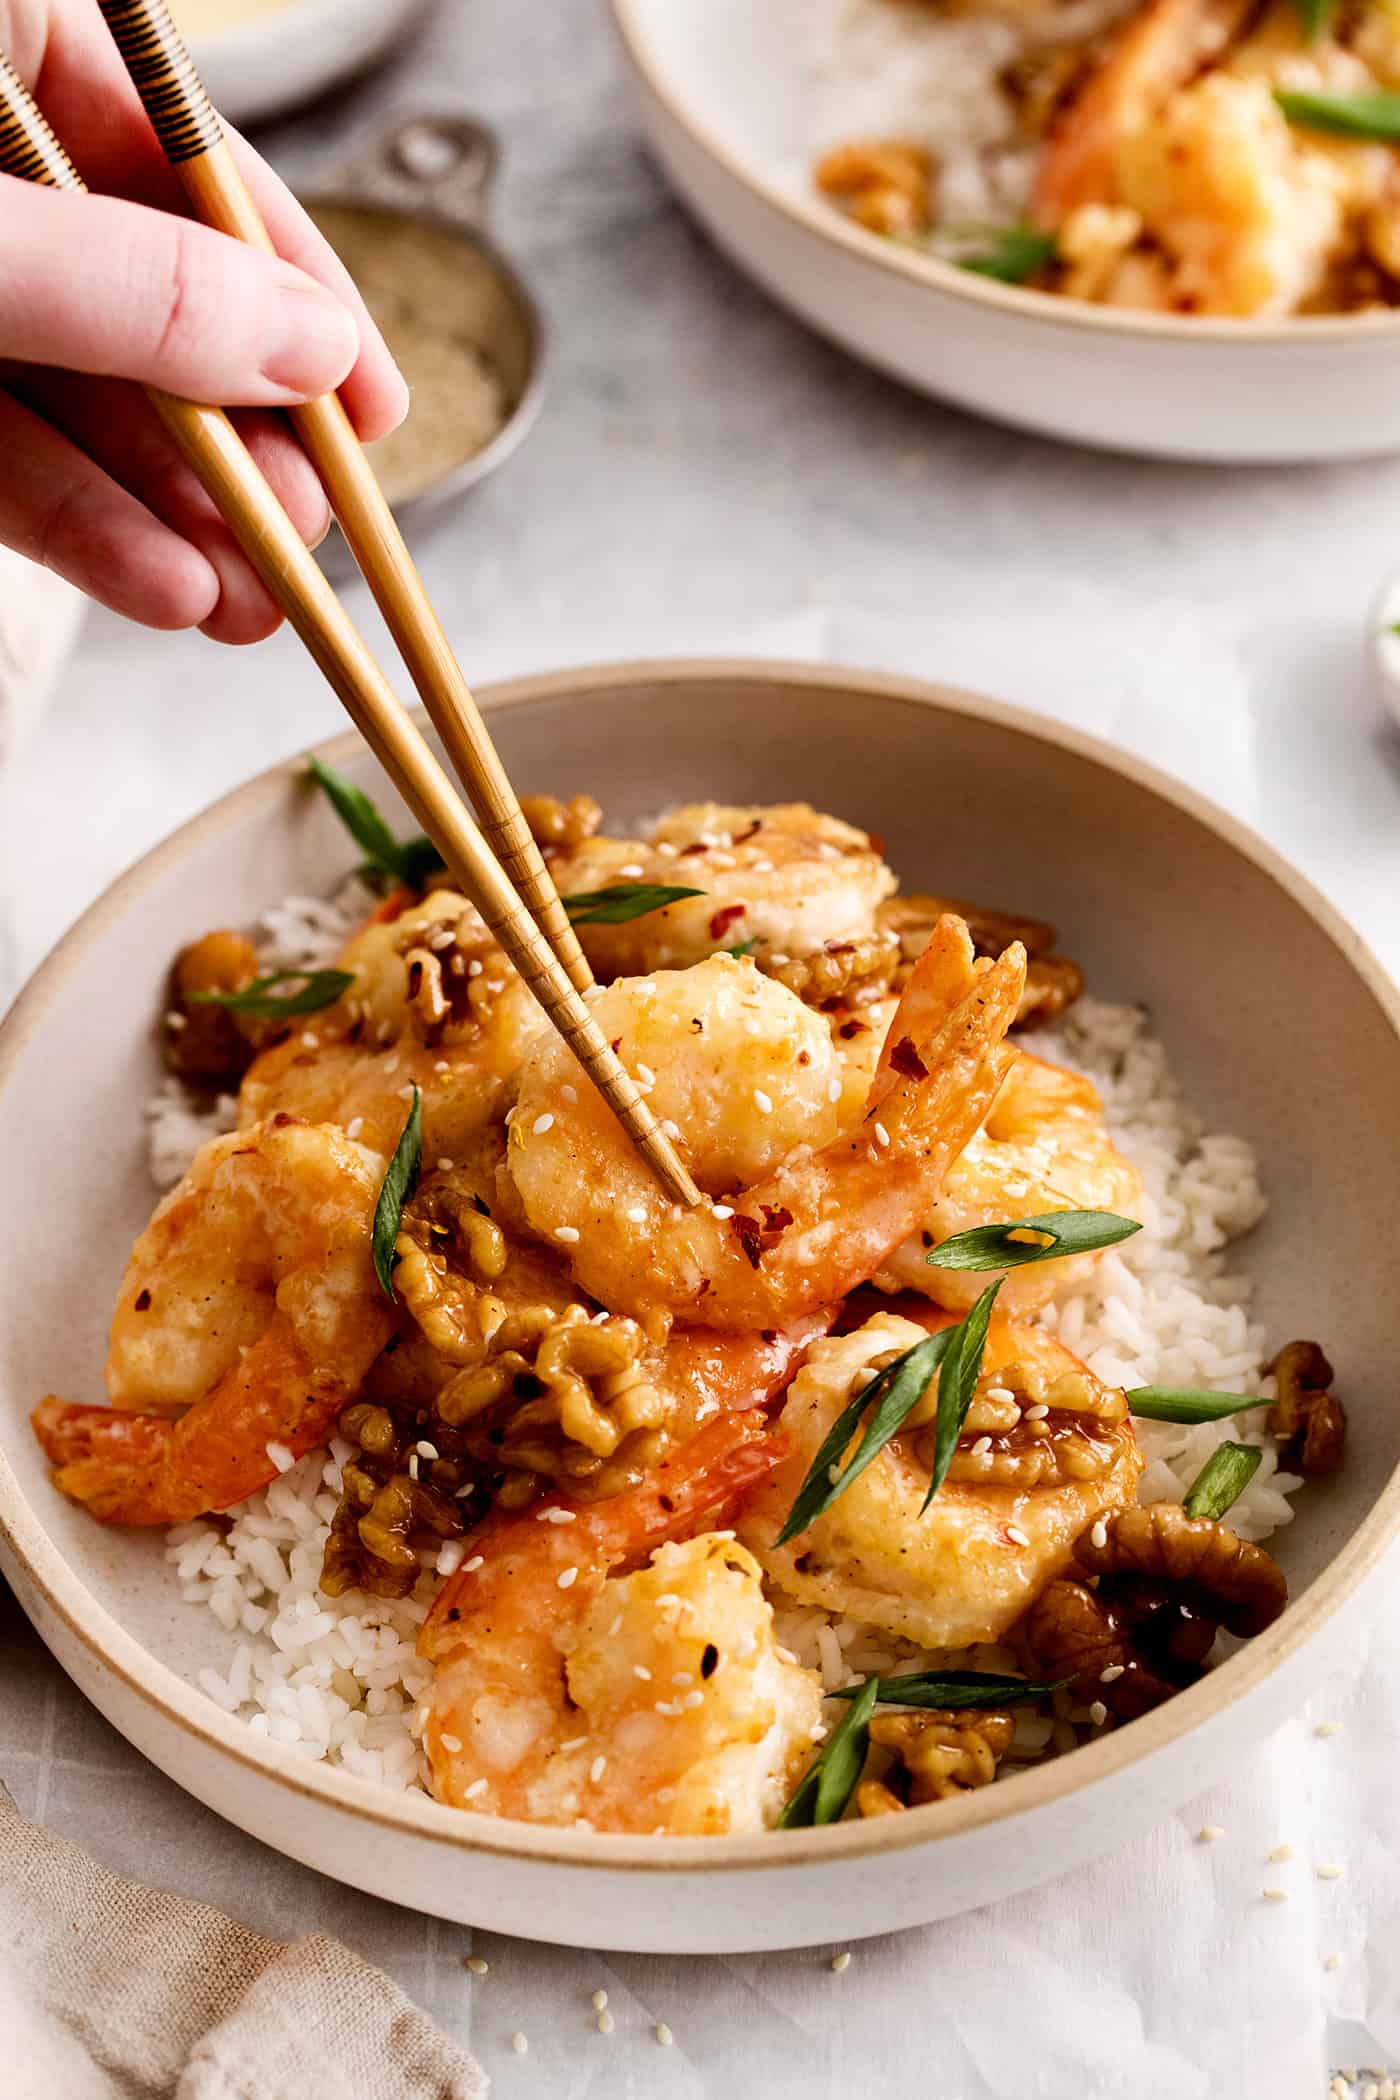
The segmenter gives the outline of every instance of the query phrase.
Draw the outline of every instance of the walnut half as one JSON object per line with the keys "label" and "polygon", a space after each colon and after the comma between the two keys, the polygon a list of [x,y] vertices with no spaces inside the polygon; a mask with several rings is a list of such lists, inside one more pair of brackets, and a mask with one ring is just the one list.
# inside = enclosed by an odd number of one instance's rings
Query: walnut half
{"label": "walnut half", "polygon": [[1343,1461],[1347,1419],[1341,1402],[1329,1391],[1335,1373],[1318,1343],[1302,1339],[1288,1342],[1267,1368],[1277,1380],[1277,1397],[1268,1414],[1268,1430],[1280,1440],[1280,1461],[1310,1478],[1336,1471]]}
{"label": "walnut half", "polygon": [[864,1780],[857,1789],[856,1804],[861,1816],[879,1815],[917,1806],[989,1784],[1011,1742],[1016,1724],[1010,1712],[989,1709],[974,1712],[939,1710],[877,1714],[870,1723],[870,1740],[894,1752],[897,1763],[885,1780]]}

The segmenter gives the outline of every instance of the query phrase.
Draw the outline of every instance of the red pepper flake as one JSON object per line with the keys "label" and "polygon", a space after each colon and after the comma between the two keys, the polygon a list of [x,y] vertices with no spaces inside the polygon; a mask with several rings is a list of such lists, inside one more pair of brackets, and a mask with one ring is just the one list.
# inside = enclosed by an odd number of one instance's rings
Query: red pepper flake
{"label": "red pepper flake", "polygon": [[841,1037],[848,1040],[860,1034],[868,1031],[868,1024],[853,1018],[842,1024],[838,1032]]}
{"label": "red pepper flake", "polygon": [[906,1076],[917,1079],[926,1078],[928,1070],[910,1037],[901,1037],[894,1046],[890,1054],[890,1061],[892,1068]]}
{"label": "red pepper flake", "polygon": [[709,923],[709,930],[712,940],[719,941],[735,922],[745,916],[746,908],[742,903],[722,908],[713,914]]}
{"label": "red pepper flake", "polygon": [[740,1241],[750,1265],[757,1271],[762,1257],[763,1229],[755,1219],[739,1213],[731,1221],[733,1229]]}
{"label": "red pepper flake", "polygon": [[771,1206],[763,1203],[762,1207],[766,1231],[771,1234],[779,1234],[793,1223],[793,1213],[785,1206]]}

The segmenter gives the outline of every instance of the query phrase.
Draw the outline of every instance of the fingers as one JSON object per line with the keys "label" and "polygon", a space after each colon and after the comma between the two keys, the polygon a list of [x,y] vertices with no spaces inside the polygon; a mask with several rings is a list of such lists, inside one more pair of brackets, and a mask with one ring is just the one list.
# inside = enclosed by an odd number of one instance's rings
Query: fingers
{"label": "fingers", "polygon": [[5,268],[0,274],[0,356],[143,381],[202,402],[278,407],[330,390],[345,378],[360,352],[358,323],[338,298],[294,266],[184,219],[120,200],[51,190],[0,176],[0,217],[5,227]]}
{"label": "fingers", "polygon": [[11,396],[0,392],[0,456],[6,463],[0,479],[0,541],[57,573],[113,611],[156,628],[175,629],[201,624],[217,609],[221,587],[215,570],[199,551],[166,526],[64,436]]}

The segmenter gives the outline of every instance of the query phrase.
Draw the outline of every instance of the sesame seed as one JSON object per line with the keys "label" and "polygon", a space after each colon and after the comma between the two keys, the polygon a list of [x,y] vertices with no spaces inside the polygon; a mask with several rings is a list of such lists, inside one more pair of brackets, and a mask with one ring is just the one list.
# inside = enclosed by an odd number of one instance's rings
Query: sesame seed
{"label": "sesame seed", "polygon": [[393,1074],[399,1069],[400,1059],[397,1053],[384,1063],[384,1073],[388,1076]]}
{"label": "sesame seed", "polygon": [[1024,1419],[1028,1421],[1044,1420],[1048,1415],[1050,1410],[1046,1404],[1038,1403],[1024,1411]]}
{"label": "sesame seed", "polygon": [[420,1460],[416,1449],[408,1458],[408,1472],[411,1479],[416,1482],[419,1478],[420,1470]]}
{"label": "sesame seed", "polygon": [[561,1226],[555,1230],[555,1236],[558,1241],[569,1244],[577,1243],[581,1238],[578,1229],[568,1226]]}
{"label": "sesame seed", "polygon": [[674,1142],[679,1141],[681,1137],[681,1132],[678,1124],[673,1119],[663,1119],[659,1126],[663,1133]]}
{"label": "sesame seed", "polygon": [[839,1974],[844,1972],[851,1962],[852,1956],[850,1950],[842,1950],[831,1957],[830,1967],[833,1972]]}
{"label": "sesame seed", "polygon": [[569,1753],[583,1746],[587,1739],[586,1736],[581,1735],[562,1742],[560,1748],[562,1752]]}
{"label": "sesame seed", "polygon": [[639,1224],[646,1223],[648,1214],[646,1208],[640,1204],[629,1207],[625,1214],[629,1221]]}
{"label": "sesame seed", "polygon": [[546,1112],[537,1117],[531,1127],[533,1134],[543,1135],[553,1127],[555,1119],[552,1113]]}
{"label": "sesame seed", "polygon": [[172,1032],[178,1032],[188,1026],[188,1015],[175,1011],[170,1011],[165,1016],[165,1024]]}
{"label": "sesame seed", "polygon": [[606,2035],[613,2031],[615,2023],[613,2014],[604,2007],[598,2011],[596,2022],[597,2031]]}
{"label": "sesame seed", "polygon": [[467,973],[467,967],[464,959],[461,954],[455,953],[450,956],[448,963],[449,974],[459,977]]}
{"label": "sesame seed", "polygon": [[1341,1967],[1344,1958],[1341,1952],[1337,1951],[1329,1954],[1325,1959],[1323,1966],[1327,1971],[1335,1971]]}
{"label": "sesame seed", "polygon": [[560,1085],[559,1092],[560,1099],[568,1105],[576,1105],[578,1100],[578,1094],[576,1089],[570,1082]]}
{"label": "sesame seed", "polygon": [[1288,1900],[1288,1891],[1270,1886],[1261,1892],[1264,1899],[1273,1902],[1284,1902]]}
{"label": "sesame seed", "polygon": [[436,1164],[437,1171],[444,1172],[451,1172],[455,1166],[455,1159],[445,1155],[439,1155]]}
{"label": "sesame seed", "polygon": [[553,1506],[544,1513],[545,1520],[556,1525],[566,1525],[577,1521],[577,1513],[559,1506]]}
{"label": "sesame seed", "polygon": [[887,1148],[890,1144],[890,1135],[882,1122],[876,1121],[873,1127],[875,1139],[881,1148]]}
{"label": "sesame seed", "polygon": [[1107,1529],[1103,1518],[1095,1521],[1090,1533],[1091,1543],[1096,1549],[1102,1550],[1107,1544]]}
{"label": "sesame seed", "polygon": [[1105,1704],[1101,1701],[1096,1700],[1090,1705],[1089,1714],[1091,1722],[1094,1726],[1103,1726],[1108,1717],[1108,1710]]}
{"label": "sesame seed", "polygon": [[663,1700],[659,1700],[654,1703],[653,1710],[658,1714],[668,1718],[678,1717],[682,1710],[678,1703],[674,1704]]}
{"label": "sesame seed", "polygon": [[571,1566],[562,1570],[556,1579],[557,1587],[562,1590],[568,1589],[576,1582],[579,1571],[577,1566]]}
{"label": "sesame seed", "polygon": [[1285,1863],[1293,1858],[1293,1848],[1291,1844],[1286,1842],[1278,1845],[1267,1856],[1270,1863]]}
{"label": "sesame seed", "polygon": [[455,1573],[462,1561],[465,1549],[461,1541],[456,1539],[447,1539],[442,1543],[438,1553],[436,1566],[438,1574],[445,1577]]}
{"label": "sesame seed", "polygon": [[828,1082],[827,1097],[830,1104],[836,1104],[841,1098],[843,1089],[841,1079],[834,1077]]}
{"label": "sesame seed", "polygon": [[681,1703],[685,1708],[695,1710],[704,1704],[704,1695],[700,1690],[696,1689],[686,1693]]}
{"label": "sesame seed", "polygon": [[443,1732],[439,1739],[442,1746],[450,1755],[456,1755],[460,1753],[463,1747],[461,1739],[455,1736]]}
{"label": "sesame seed", "polygon": [[419,1440],[415,1447],[417,1454],[422,1458],[435,1461],[440,1455],[437,1447],[428,1440]]}
{"label": "sesame seed", "polygon": [[653,1088],[656,1083],[656,1074],[649,1065],[639,1061],[635,1069],[635,1075],[639,1083],[646,1088]]}
{"label": "sesame seed", "polygon": [[1314,1731],[1315,1735],[1321,1738],[1328,1738],[1341,1732],[1342,1724],[1328,1721],[1318,1724]]}
{"label": "sesame seed", "polygon": [[712,1209],[715,1219],[724,1220],[731,1218],[735,1215],[734,1207],[723,1204],[713,1204]]}
{"label": "sesame seed", "polygon": [[1007,1525],[1005,1532],[1007,1539],[1013,1544],[1019,1547],[1028,1547],[1030,1542],[1028,1535],[1018,1527]]}
{"label": "sesame seed", "polygon": [[483,974],[484,964],[478,959],[474,959],[467,964],[467,975],[471,978],[475,978]]}
{"label": "sesame seed", "polygon": [[694,1680],[693,1673],[684,1671],[672,1673],[671,1683],[676,1686],[685,1687],[693,1686]]}
{"label": "sesame seed", "polygon": [[630,863],[619,868],[618,872],[621,876],[633,878],[640,877],[645,873],[644,865],[636,863]]}
{"label": "sesame seed", "polygon": [[773,1112],[773,1102],[770,1096],[762,1089],[756,1088],[753,1091],[753,1100],[755,1105],[761,1113],[767,1114]]}
{"label": "sesame seed", "polygon": [[[443,1059],[434,1062],[433,1069],[438,1076],[448,1076],[452,1070],[449,1060]],[[460,961],[460,957],[454,960]]]}
{"label": "sesame seed", "polygon": [[1322,1863],[1316,1869],[1317,1878],[1324,1880],[1337,1880],[1343,1878],[1345,1870],[1342,1865],[1334,1863]]}
{"label": "sesame seed", "polygon": [[359,1138],[363,1128],[363,1116],[355,1116],[346,1127],[346,1137],[353,1141]]}
{"label": "sesame seed", "polygon": [[1204,1825],[1198,1832],[1198,1839],[1202,1842],[1213,1842],[1225,1836],[1225,1831],[1222,1826],[1214,1825]]}
{"label": "sesame seed", "polygon": [[595,2011],[601,2012],[608,2006],[608,1993],[606,1989],[600,1988],[592,1993],[591,2002]]}
{"label": "sesame seed", "polygon": [[989,1400],[1001,1402],[1006,1401],[1013,1401],[1015,1397],[1014,1390],[999,1384],[989,1387],[987,1396]]}
{"label": "sesame seed", "polygon": [[512,2050],[518,2055],[523,2055],[527,2053],[529,2044],[526,2036],[523,2031],[518,2030],[512,2035],[511,2042]]}
{"label": "sesame seed", "polygon": [[590,1782],[595,1785],[600,1782],[606,1769],[607,1760],[605,1755],[600,1754],[593,1759],[590,1766],[589,1773]]}
{"label": "sesame seed", "polygon": [[484,1556],[478,1553],[474,1555],[463,1564],[462,1573],[472,1573],[484,1565]]}
{"label": "sesame seed", "polygon": [[636,1663],[633,1667],[633,1674],[639,1681],[652,1682],[652,1672],[645,1666]]}
{"label": "sesame seed", "polygon": [[973,1455],[984,1455],[990,1452],[992,1447],[992,1436],[984,1434],[975,1441],[972,1447]]}
{"label": "sesame seed", "polygon": [[668,2047],[674,2043],[674,2035],[668,2024],[664,2022],[658,2022],[654,2030],[656,2040],[661,2046]]}
{"label": "sesame seed", "polygon": [[465,1966],[474,1975],[486,1975],[489,1971],[489,1964],[485,1959],[478,1956],[472,1955],[465,1958]]}
{"label": "sesame seed", "polygon": [[1114,1683],[1125,1674],[1126,1666],[1121,1664],[1113,1664],[1106,1667],[1100,1674],[1100,1682],[1106,1684]]}
{"label": "sesame seed", "polygon": [[473,1781],[464,1790],[464,1799],[476,1799],[487,1790],[488,1780],[483,1776]]}
{"label": "sesame seed", "polygon": [[437,930],[429,937],[428,946],[435,953],[441,953],[452,946],[456,936],[454,927],[442,927]]}

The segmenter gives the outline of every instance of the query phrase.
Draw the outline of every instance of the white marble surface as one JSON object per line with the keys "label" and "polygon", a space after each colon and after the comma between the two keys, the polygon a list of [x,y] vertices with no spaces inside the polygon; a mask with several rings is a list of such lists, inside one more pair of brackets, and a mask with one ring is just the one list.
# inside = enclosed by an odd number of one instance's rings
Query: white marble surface
{"label": "white marble surface", "polygon": [[[514,462],[420,548],[423,569],[469,670],[477,677],[615,655],[741,652],[841,658],[977,685],[1118,738],[1224,801],[1300,862],[1400,971],[1400,738],[1369,691],[1362,630],[1368,603],[1400,544],[1400,465],[1234,472],[1136,464],[996,430],[908,395],[813,340],[734,275],[672,206],[638,149],[600,0],[449,0],[379,79],[267,141],[283,168],[303,180],[388,111],[467,107],[497,123],[506,148],[498,231],[531,276],[554,326],[553,387],[537,432]],[[646,2022],[664,2017],[688,2043],[698,2021],[740,2015],[747,2049],[729,2091],[826,2095],[862,2089],[862,2019],[876,2019],[878,1969],[917,1991],[910,1941],[867,1951],[836,1988],[814,1957],[686,1966],[485,1944],[494,1975],[475,1990],[460,1966],[464,1934],[342,1890],[261,1851],[148,1770],[75,1696],[8,1604],[0,1608],[0,1770],[26,1805],[132,1871],[147,1870],[284,1933],[320,1924],[349,1936],[475,2046],[510,2094],[710,2094],[703,2049],[655,2050]],[[336,704],[285,636],[248,655],[140,632],[94,614],[57,704],[0,781],[0,994],[9,995],[76,913],[145,846],[238,779],[338,726]],[[1222,2093],[1239,2065],[1195,2034],[1187,2000],[1154,2095]],[[1331,2015],[1360,2003],[1318,1965],[1316,2006],[1287,2100],[1316,2100]],[[1086,2044],[1026,2070],[1025,2092],[1117,2094],[1111,2069],[1093,2070]],[[930,2039],[916,2029],[886,2062],[893,2090],[924,2090]],[[589,2032],[586,1995],[602,1980],[614,1991],[620,2029],[608,2045]],[[519,2025],[537,2036],[530,2058],[512,2058],[507,2037]],[[1344,2062],[1366,2054],[1344,2028],[1330,2043]],[[1103,1873],[1123,1877],[1152,1870],[1150,1851]],[[1400,1934],[1368,1947],[1394,1970]]]}

